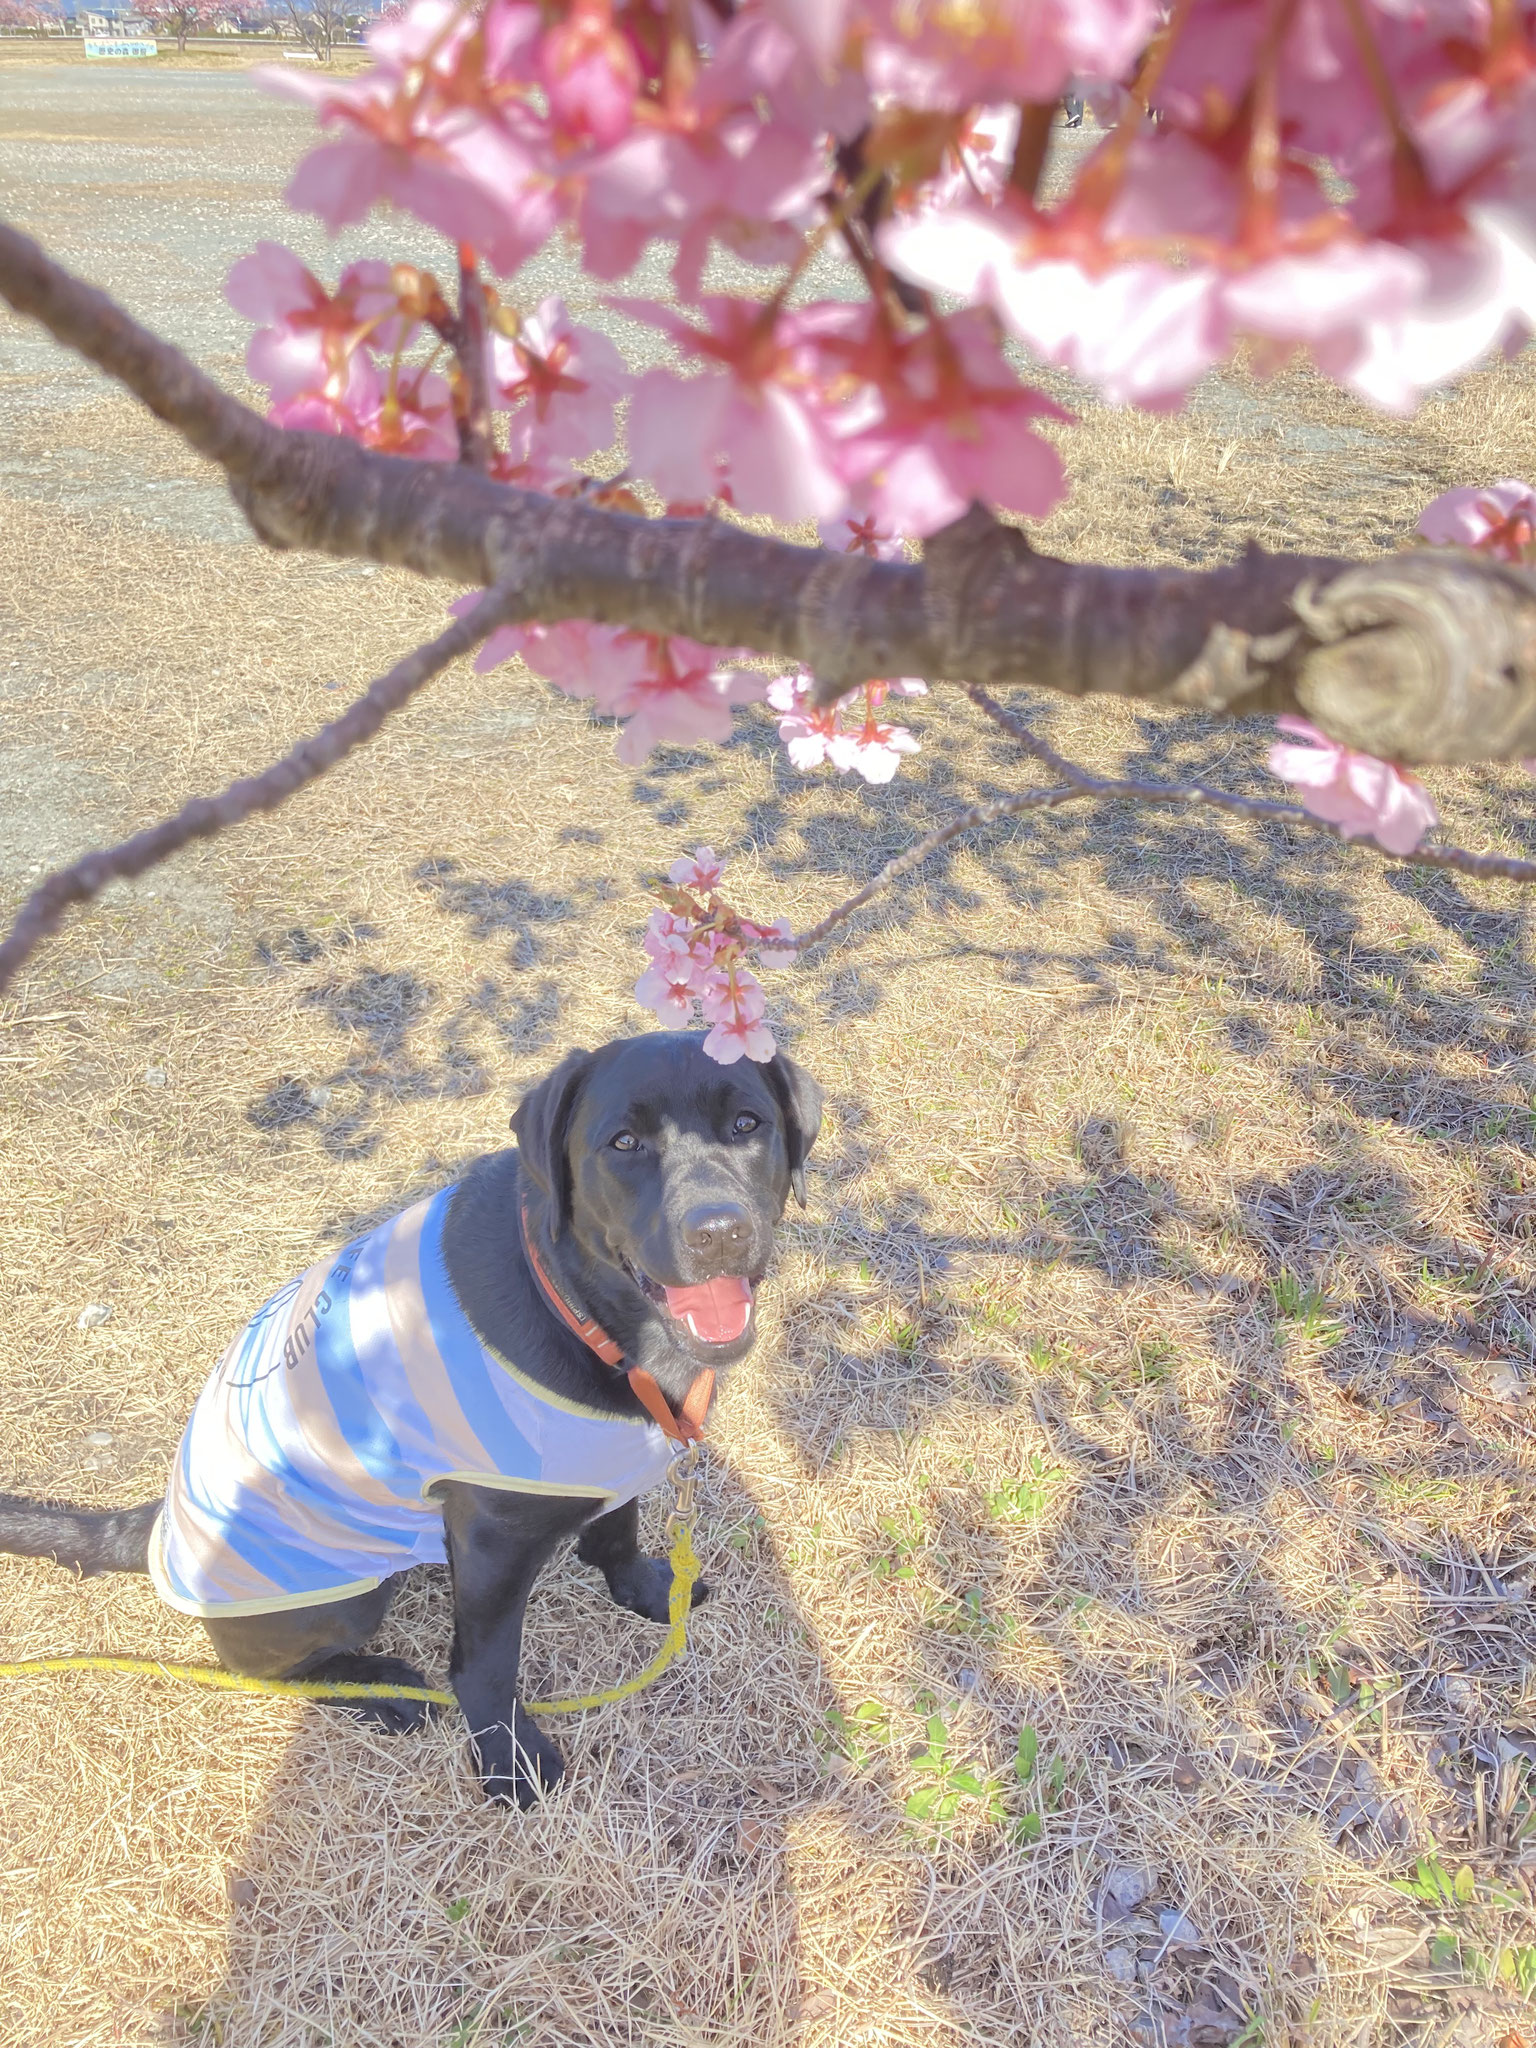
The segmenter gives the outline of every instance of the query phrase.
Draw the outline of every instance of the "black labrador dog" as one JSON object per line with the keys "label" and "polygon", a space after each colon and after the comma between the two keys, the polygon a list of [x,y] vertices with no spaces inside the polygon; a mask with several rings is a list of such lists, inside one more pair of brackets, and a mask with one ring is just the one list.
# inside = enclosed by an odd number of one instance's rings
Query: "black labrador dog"
{"label": "black labrador dog", "polygon": [[[503,1393],[538,1405],[537,1416],[565,1433],[561,1482],[510,1479],[478,1463],[470,1476],[429,1478],[409,1505],[429,1533],[416,1542],[451,1565],[455,1628],[449,1669],[489,1798],[527,1805],[564,1775],[561,1753],[524,1712],[516,1693],[524,1611],[536,1574],[566,1538],[602,1573],[616,1602],[655,1621],[667,1620],[671,1566],[638,1550],[638,1500],[581,1468],[583,1419],[630,1446],[645,1438],[662,1459],[696,1432],[718,1371],[744,1358],[755,1340],[754,1300],[790,1190],[804,1203],[804,1163],[819,1130],[821,1089],[787,1057],[723,1067],[704,1055],[699,1035],[661,1031],[571,1054],[521,1101],[511,1122],[518,1146],[479,1159],[440,1203],[437,1255],[450,1299],[433,1312],[467,1324],[479,1379],[510,1367]],[[326,1333],[347,1325],[358,1347],[367,1238],[274,1299],[220,1362],[184,1438],[167,1501],[111,1513],[0,1497],[0,1551],[51,1558],[84,1574],[151,1570],[170,1599],[150,1548],[179,1499],[196,1537],[202,1486],[198,1416],[211,1398],[254,1400],[268,1377],[280,1394],[299,1387],[309,1345],[331,1375],[320,1437],[356,1394],[345,1381],[355,1358]],[[333,1570],[312,1604],[301,1594],[231,1612],[175,1601],[202,1615],[220,1661],[240,1674],[425,1685],[405,1660],[359,1653],[380,1624],[399,1581],[399,1563],[355,1594]],[[234,1565],[313,1538],[316,1524],[291,1506],[292,1474],[272,1510],[290,1526],[242,1530],[238,1503],[209,1540],[235,1544]],[[368,1518],[379,1463],[357,1466],[349,1442],[319,1479],[315,1501]],[[423,1703],[384,1699],[346,1704],[391,1730],[419,1724]],[[389,1414],[386,1388],[370,1387],[369,1428],[399,1438],[418,1416]],[[286,1318],[281,1348],[249,1349],[277,1310]],[[356,1503],[340,1496],[348,1472],[361,1473]]]}

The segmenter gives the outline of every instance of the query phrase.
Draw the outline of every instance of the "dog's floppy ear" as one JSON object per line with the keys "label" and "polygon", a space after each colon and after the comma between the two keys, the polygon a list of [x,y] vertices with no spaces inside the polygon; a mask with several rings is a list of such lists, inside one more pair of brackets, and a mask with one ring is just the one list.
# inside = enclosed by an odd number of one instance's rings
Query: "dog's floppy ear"
{"label": "dog's floppy ear", "polygon": [[800,1206],[806,1206],[805,1161],[819,1133],[823,1096],[821,1087],[808,1072],[781,1052],[764,1066],[765,1075],[778,1101],[783,1119],[789,1156],[791,1187]]}
{"label": "dog's floppy ear", "polygon": [[550,1238],[558,1238],[571,1214],[571,1173],[566,1146],[572,1115],[593,1063],[593,1055],[579,1047],[568,1053],[555,1070],[522,1098],[510,1121],[517,1140],[521,1165],[548,1199]]}

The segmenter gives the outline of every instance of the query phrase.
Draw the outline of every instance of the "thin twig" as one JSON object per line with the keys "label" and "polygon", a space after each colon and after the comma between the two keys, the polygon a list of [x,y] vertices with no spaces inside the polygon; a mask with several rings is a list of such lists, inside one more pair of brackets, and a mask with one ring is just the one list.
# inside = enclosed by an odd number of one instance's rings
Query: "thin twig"
{"label": "thin twig", "polygon": [[178,813],[109,848],[92,851],[68,867],[51,873],[26,900],[0,947],[0,993],[5,990],[41,941],[58,928],[69,906],[93,899],[113,880],[136,877],[195,840],[211,837],[256,813],[275,809],[377,733],[389,716],[458,657],[472,650],[519,608],[515,591],[492,589],[475,609],[398,663],[337,718],[303,740],[258,775],[238,779],[214,796],[193,798]]}
{"label": "thin twig", "polygon": [[1070,785],[1028,790],[1006,799],[994,800],[974,806],[923,837],[906,852],[887,863],[874,878],[810,928],[785,943],[801,954],[821,941],[879,893],[925,861],[936,850],[966,832],[1033,809],[1054,807],[1092,794]]}
{"label": "thin twig", "polygon": [[1049,148],[1053,124],[1060,102],[1054,100],[1042,102],[1024,102],[1019,107],[1019,125],[1009,177],[1009,188],[1031,204],[1036,197]]}
{"label": "thin twig", "polygon": [[1405,855],[1383,847],[1373,839],[1350,838],[1337,824],[1316,817],[1298,806],[1247,797],[1196,782],[1164,783],[1136,779],[1098,777],[1062,756],[1021,719],[977,684],[961,684],[969,699],[1035,758],[1086,796],[1122,798],[1158,805],[1200,803],[1249,819],[1284,822],[1352,845],[1359,844],[1388,860],[1452,869],[1485,879],[1494,877],[1536,883],[1536,861],[1442,845],[1422,846]]}
{"label": "thin twig", "polygon": [[[923,837],[817,923],[788,942],[800,954],[819,943],[877,895],[922,864],[933,852],[966,832],[1036,808],[1055,808],[1075,798],[1083,800],[1128,800],[1161,807],[1202,804],[1247,818],[1302,827],[1344,842],[1343,830],[1295,805],[1245,797],[1196,782],[1168,783],[1096,776],[1059,753],[1019,718],[978,685],[961,685],[973,702],[1036,759],[1063,778],[1062,786],[1025,791],[1014,797],[976,805]],[[1536,882],[1536,862],[1443,846],[1422,847],[1411,854],[1397,854],[1369,839],[1363,844],[1386,859],[1449,868],[1479,876]]]}
{"label": "thin twig", "polygon": [[494,449],[489,400],[489,374],[485,292],[474,251],[463,244],[459,249],[457,334],[455,345],[463,380],[464,409],[459,421],[460,461],[483,472],[489,468]]}

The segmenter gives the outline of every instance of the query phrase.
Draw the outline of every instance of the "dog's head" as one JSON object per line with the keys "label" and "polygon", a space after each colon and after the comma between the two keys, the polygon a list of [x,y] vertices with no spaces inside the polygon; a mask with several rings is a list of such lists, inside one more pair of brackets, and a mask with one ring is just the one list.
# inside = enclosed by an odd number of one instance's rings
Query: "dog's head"
{"label": "dog's head", "polygon": [[806,1072],[781,1053],[765,1065],[744,1060],[725,1067],[704,1055],[700,1034],[659,1032],[607,1044],[595,1052],[574,1051],[522,1100],[512,1120],[523,1170],[537,1191],[546,1235],[580,1271],[588,1298],[582,1304],[610,1330],[630,1360],[654,1371],[671,1364],[726,1366],[741,1358],[754,1342],[754,1294],[770,1259],[774,1230],[792,1190],[804,1204],[804,1163],[819,1129],[822,1090]]}

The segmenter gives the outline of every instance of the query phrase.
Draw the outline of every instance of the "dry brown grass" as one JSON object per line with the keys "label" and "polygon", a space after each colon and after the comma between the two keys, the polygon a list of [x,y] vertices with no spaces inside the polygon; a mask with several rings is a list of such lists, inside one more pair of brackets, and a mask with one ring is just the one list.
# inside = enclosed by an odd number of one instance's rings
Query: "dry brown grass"
{"label": "dry brown grass", "polygon": [[[936,864],[816,967],[777,978],[779,1013],[831,1100],[808,1213],[790,1218],[763,1342],[720,1402],[700,1537],[715,1592],[686,1663],[647,1696],[568,1727],[569,1788],[527,1818],[480,1805],[456,1728],[392,1744],[310,1711],[100,1678],[0,1690],[0,2039],[9,2044],[221,2043],[226,2048],[1081,2042],[1516,2043],[1536,2030],[1498,1970],[1536,1963],[1523,1773],[1536,1748],[1532,1687],[1533,977],[1525,901],[1289,836],[1115,809],[1001,829]],[[794,777],[753,715],[727,750],[621,770],[607,733],[529,681],[457,673],[289,812],[185,858],[77,923],[0,1019],[2,1482],[34,1493],[125,1503],[157,1491],[188,1404],[221,1340],[277,1280],[504,1136],[509,1104],[568,1045],[640,1027],[628,996],[647,871],[700,839],[728,849],[745,905],[812,918],[968,791],[1016,779],[1006,747],[941,700],[921,709],[916,772],[883,794]],[[176,537],[147,489],[115,510],[69,515],[6,497],[0,856],[11,877],[261,761],[439,621],[445,594],[394,577]],[[1161,422],[1094,411],[1071,441],[1080,490],[1046,538],[1113,559],[1199,559],[1241,543],[1392,546],[1444,484],[1536,469],[1532,365],[1516,364],[1394,428],[1293,377]],[[10,1559],[0,1565],[3,1655],[89,1648],[202,1656],[199,1632],[127,1577],[89,1583]],[[527,1684],[537,1694],[634,1668],[653,1638],[572,1567],[535,1596]],[[1260,736],[1058,705],[1050,734],[1090,760],[1201,767],[1259,787]],[[194,473],[171,443],[107,400],[19,421],[14,443],[88,475],[105,450],[166,491]],[[1509,773],[1438,777],[1453,831],[1530,851],[1530,786]],[[907,1814],[930,1716],[976,1782],[943,1830]],[[390,1622],[391,1642],[442,1672],[447,1600],[430,1572]],[[1424,1856],[1471,1872],[1470,1901],[1442,1907],[1392,1888]],[[1040,1747],[1028,1785],[1013,1765],[1023,1727]]]}

